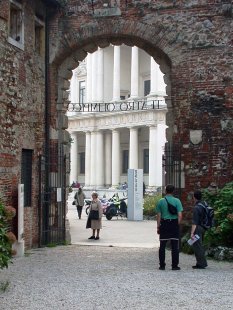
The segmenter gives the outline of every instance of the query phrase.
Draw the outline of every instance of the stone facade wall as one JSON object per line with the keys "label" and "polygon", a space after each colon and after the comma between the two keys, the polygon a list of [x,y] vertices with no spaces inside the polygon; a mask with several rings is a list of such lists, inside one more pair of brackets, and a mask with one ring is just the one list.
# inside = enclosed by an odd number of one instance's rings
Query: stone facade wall
{"label": "stone facade wall", "polygon": [[32,201],[31,206],[25,207],[25,218],[24,223],[25,231],[25,243],[26,247],[32,247],[38,244],[38,191],[39,187],[38,180],[38,155],[43,152],[44,140],[44,122],[45,88],[44,80],[45,74],[44,57],[39,56],[34,46],[34,38],[32,29],[34,29],[34,6],[33,2],[26,1],[24,8],[24,51],[18,48],[8,42],[8,24],[10,1],[0,1],[0,61],[1,65],[0,74],[0,166],[0,192],[6,205],[11,205],[17,208],[17,187],[21,180],[21,165],[22,149],[28,149],[33,150],[32,179]]}
{"label": "stone facade wall", "polygon": [[105,47],[111,44],[137,45],[155,58],[165,76],[165,80],[169,97],[167,101],[169,111],[167,115],[167,139],[175,145],[180,145],[183,166],[184,184],[182,199],[187,210],[191,203],[188,199],[190,192],[196,188],[204,188],[214,183],[221,187],[225,183],[232,180],[233,172],[232,162],[233,146],[232,140],[233,126],[233,56],[233,43],[232,39],[233,19],[233,5],[211,0],[179,1],[117,1],[117,6],[113,6],[116,1],[104,1],[109,3],[109,7],[103,6],[103,1],[88,2],[67,0],[65,9],[54,24],[58,31],[54,32],[51,37],[53,49],[51,56],[51,64],[55,65],[59,76],[57,97],[59,102],[66,103],[66,97],[63,90],[67,88],[67,82],[71,75],[71,70],[78,66],[78,61],[83,60],[88,52],[93,52],[99,47]]}

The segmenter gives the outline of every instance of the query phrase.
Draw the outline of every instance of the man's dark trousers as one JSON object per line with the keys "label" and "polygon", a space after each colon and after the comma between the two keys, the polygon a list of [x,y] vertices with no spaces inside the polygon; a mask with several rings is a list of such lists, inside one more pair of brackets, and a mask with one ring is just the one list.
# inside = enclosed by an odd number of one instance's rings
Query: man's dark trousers
{"label": "man's dark trousers", "polygon": [[[177,267],[179,263],[179,240],[175,240],[171,239],[170,241],[171,245],[172,265],[172,267]],[[159,255],[160,267],[165,267],[165,256],[166,244],[168,240],[161,240],[160,242]]]}

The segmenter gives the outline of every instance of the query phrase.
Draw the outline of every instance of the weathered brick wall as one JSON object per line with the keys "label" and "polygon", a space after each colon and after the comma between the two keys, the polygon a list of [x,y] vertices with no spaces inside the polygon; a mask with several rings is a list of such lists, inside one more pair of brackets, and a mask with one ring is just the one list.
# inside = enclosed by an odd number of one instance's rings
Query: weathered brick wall
{"label": "weathered brick wall", "polygon": [[[88,52],[93,52],[99,47],[105,47],[111,43],[118,44],[136,45],[152,55],[159,64],[164,73],[169,98],[168,105],[167,123],[169,127],[167,134],[168,140],[181,145],[181,156],[184,166],[184,187],[182,200],[187,208],[190,204],[188,198],[190,191],[198,187],[205,188],[213,182],[220,186],[232,180],[233,170],[232,164],[233,144],[232,140],[233,126],[233,81],[233,37],[232,33],[233,25],[233,4],[225,2],[212,0],[186,1],[118,1],[118,11],[115,10],[115,16],[106,16],[112,12],[103,7],[103,1],[94,1],[94,6],[89,2],[68,0],[65,10],[53,24],[53,31],[51,35],[51,45],[53,49],[51,56],[51,64],[57,68],[58,82],[58,87],[56,95],[59,102],[65,101],[64,91],[72,70],[76,67],[79,60],[83,60]],[[108,1],[110,5],[114,5],[115,1]],[[199,140],[194,138],[200,134]]]}
{"label": "weathered brick wall", "polygon": [[37,245],[38,241],[38,156],[42,151],[44,140],[44,71],[44,59],[38,56],[34,49],[34,40],[32,28],[34,30],[34,15],[33,2],[26,1],[24,9],[25,22],[24,27],[24,50],[19,49],[8,42],[8,29],[9,1],[1,1],[0,20],[0,61],[1,65],[0,72],[0,164],[0,191],[6,205],[12,205],[17,208],[17,187],[21,179],[21,154],[23,148],[33,150],[32,192],[32,206],[25,208],[25,219],[24,223],[25,231],[25,239],[26,247],[31,247]]}

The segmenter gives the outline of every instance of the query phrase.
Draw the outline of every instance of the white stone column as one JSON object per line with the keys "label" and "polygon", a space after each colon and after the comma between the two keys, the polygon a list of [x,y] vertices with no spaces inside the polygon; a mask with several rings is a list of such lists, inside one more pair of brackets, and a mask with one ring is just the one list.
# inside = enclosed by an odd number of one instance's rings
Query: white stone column
{"label": "white stone column", "polygon": [[90,171],[91,167],[91,134],[90,132],[86,132],[86,137],[85,154],[85,187],[89,187],[90,185],[90,180],[91,174],[90,176],[91,170]]}
{"label": "white stone column", "polygon": [[90,103],[92,100],[92,55],[88,53],[87,57],[86,58],[86,67],[87,71],[86,82],[86,99],[87,103]]}
{"label": "white stone column", "polygon": [[151,189],[155,189],[162,186],[162,152],[161,135],[162,135],[160,126],[158,125],[159,126],[154,125],[156,126],[150,126],[149,131],[149,188]]}
{"label": "white stone column", "polygon": [[70,101],[73,103],[77,103],[79,102],[78,93],[78,82],[76,69],[72,71],[73,73],[70,83]]}
{"label": "white stone column", "polygon": [[113,130],[112,133],[112,187],[115,188],[119,185],[120,181],[120,132],[116,130]]}
{"label": "white stone column", "polygon": [[95,168],[96,176],[96,187],[99,188],[103,188],[104,184],[104,174],[105,167],[104,150],[103,131],[97,131],[96,136],[96,151],[95,155],[96,159],[96,170]]}
{"label": "white stone column", "polygon": [[70,163],[71,167],[70,176],[70,183],[71,185],[73,181],[78,181],[78,145],[77,134],[75,133],[71,133],[71,138],[72,140],[70,154]]}
{"label": "white stone column", "polygon": [[112,136],[110,132],[107,132],[105,135],[105,186],[111,186],[112,182]]}
{"label": "white stone column", "polygon": [[138,47],[134,46],[132,47],[131,64],[131,93],[130,98],[137,98],[139,95],[138,89],[139,85],[139,60],[138,55],[139,57]]}
{"label": "white stone column", "polygon": [[163,73],[160,71],[160,67],[159,66],[151,56],[151,90],[149,96],[165,96],[166,94],[165,89],[166,85],[165,85],[163,77]]}
{"label": "white stone column", "polygon": [[138,169],[138,128],[136,127],[132,127],[134,128],[130,128],[130,137],[129,154],[129,168],[132,169]]}
{"label": "white stone column", "polygon": [[157,127],[157,145],[156,164],[156,171],[157,169],[156,178],[156,186],[161,187],[162,185],[163,174],[162,161],[164,143],[164,128],[163,124],[158,124]]}
{"label": "white stone column", "polygon": [[97,72],[98,56],[98,52],[94,52],[92,55],[92,76],[91,74],[92,78],[92,101],[93,103],[97,102]]}
{"label": "white stone column", "polygon": [[91,175],[90,181],[90,185],[93,187],[97,186],[96,185],[96,159],[98,155],[97,148],[96,137],[96,133],[97,132],[93,131],[91,133],[91,163],[90,168],[91,166],[91,171],[90,175]]}
{"label": "white stone column", "polygon": [[114,46],[114,60],[113,77],[113,101],[119,101],[120,99],[120,46]]}
{"label": "white stone column", "polygon": [[104,50],[99,48],[98,52],[98,56],[97,73],[97,101],[99,102],[103,102],[104,100]]}

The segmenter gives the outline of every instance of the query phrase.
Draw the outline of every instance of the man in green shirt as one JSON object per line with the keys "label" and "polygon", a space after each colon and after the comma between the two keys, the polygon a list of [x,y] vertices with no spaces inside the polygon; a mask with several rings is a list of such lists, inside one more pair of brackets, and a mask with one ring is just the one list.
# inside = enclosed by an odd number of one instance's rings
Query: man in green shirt
{"label": "man in green shirt", "polygon": [[[167,240],[171,242],[172,267],[172,270],[180,270],[179,263],[179,225],[182,219],[182,213],[183,209],[181,201],[173,196],[175,188],[173,185],[166,185],[166,194],[164,198],[160,199],[156,207],[157,219],[157,232],[160,236],[159,260],[160,264],[159,270],[165,270],[165,252]],[[176,214],[172,214],[169,212],[168,203],[172,205],[176,208]]]}

